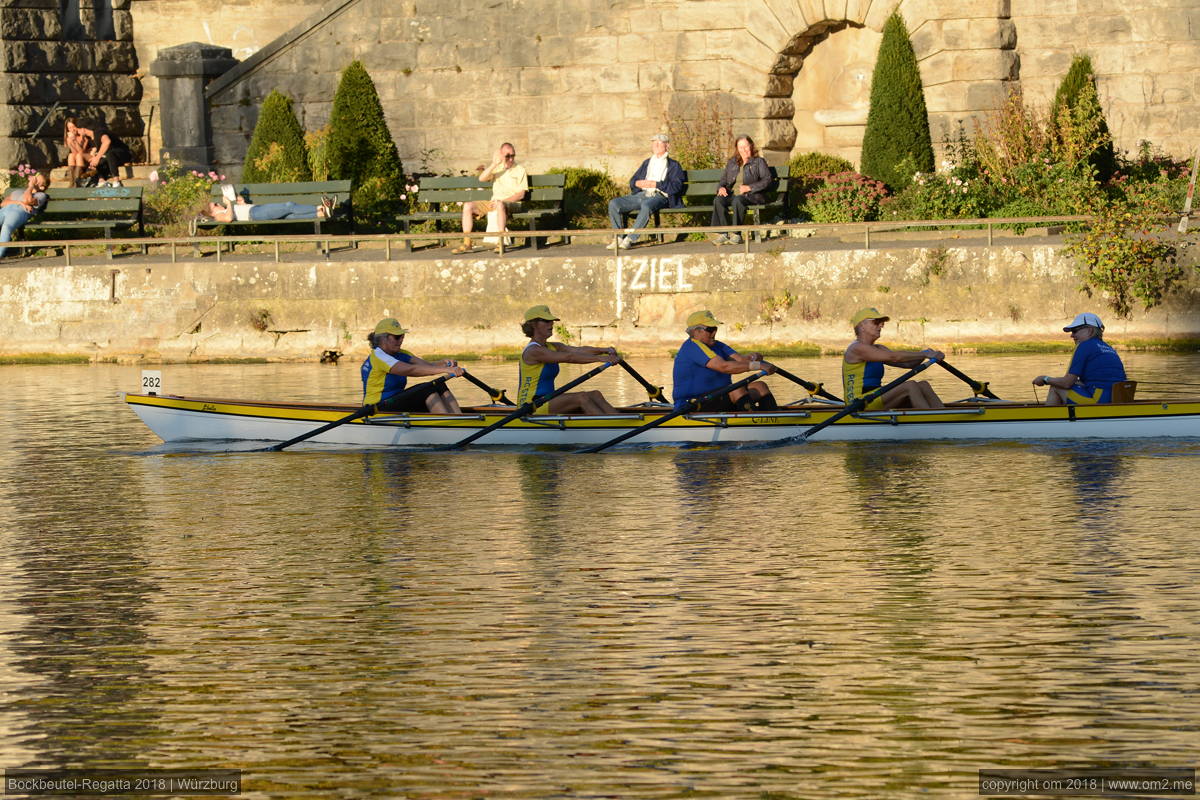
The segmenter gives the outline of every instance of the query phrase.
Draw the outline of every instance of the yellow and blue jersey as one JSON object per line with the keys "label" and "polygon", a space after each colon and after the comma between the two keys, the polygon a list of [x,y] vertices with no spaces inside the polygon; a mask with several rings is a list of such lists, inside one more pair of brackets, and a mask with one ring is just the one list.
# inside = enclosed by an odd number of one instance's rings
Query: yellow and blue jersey
{"label": "yellow and blue jersey", "polygon": [[689,337],[681,346],[674,359],[673,374],[673,398],[675,410],[683,409],[689,401],[731,384],[733,379],[729,374],[718,372],[707,367],[707,363],[713,358],[718,356],[729,361],[736,351],[721,341],[714,341],[712,348]]}
{"label": "yellow and blue jersey", "polygon": [[1121,359],[1114,349],[1100,338],[1092,338],[1078,343],[1067,371],[1078,378],[1078,382],[1068,393],[1068,401],[1075,404],[1111,403],[1111,391],[1114,383],[1126,380],[1126,374]]}
{"label": "yellow and blue jersey", "polygon": [[407,377],[390,373],[391,367],[399,362],[412,363],[414,354],[402,349],[397,356],[391,356],[376,346],[362,365],[361,372],[364,392],[363,405],[376,405],[392,398],[406,389]]}
{"label": "yellow and blue jersey", "polygon": [[[842,366],[843,391],[845,403],[848,405],[882,385],[885,365],[881,362],[867,362],[849,363],[844,356]],[[877,398],[866,408],[873,409],[882,408],[883,403],[882,398]]]}
{"label": "yellow and blue jersey", "polygon": [[[525,361],[523,354],[519,362],[519,376],[516,402],[519,406],[532,401],[538,396],[544,396],[554,391],[556,379],[560,371],[559,363],[538,363],[530,364]],[[548,342],[545,347],[551,350],[560,350],[554,342]],[[547,413],[546,405],[536,408],[534,413]],[[526,347],[526,351],[530,348],[535,346],[542,347],[538,342],[531,341]]]}

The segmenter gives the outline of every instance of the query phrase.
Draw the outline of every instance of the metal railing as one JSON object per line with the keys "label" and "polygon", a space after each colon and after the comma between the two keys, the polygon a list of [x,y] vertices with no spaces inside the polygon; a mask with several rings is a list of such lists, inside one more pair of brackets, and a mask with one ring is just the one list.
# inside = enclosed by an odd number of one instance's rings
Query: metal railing
{"label": "metal railing", "polygon": [[[614,244],[624,235],[637,233],[640,238],[701,234],[739,233],[742,237],[741,250],[749,254],[752,235],[761,243],[770,235],[786,239],[793,232],[804,234],[804,238],[862,236],[864,249],[873,249],[872,236],[928,228],[933,233],[969,228],[986,230],[987,247],[993,246],[996,228],[1007,226],[1031,227],[1089,222],[1094,218],[1085,214],[1044,217],[938,220],[905,220],[847,223],[784,223],[730,227],[688,226],[606,229],[511,230],[503,233],[476,231],[471,234],[471,239],[497,238],[498,244],[476,249],[477,256],[502,255],[512,248],[504,239],[559,238],[567,243],[580,238],[602,239]],[[462,231],[430,231],[413,233],[357,234],[294,234],[197,236],[160,238],[151,236],[102,239],[77,239],[25,240],[6,244],[9,248],[63,250],[66,266],[73,264],[73,250],[104,248],[111,260],[114,247],[134,247],[146,255],[152,247],[169,249],[171,264],[179,261],[179,248],[185,248],[198,257],[203,247],[215,248],[215,260],[221,262],[239,244],[265,244],[273,247],[275,262],[282,261],[281,244],[314,244],[327,258],[334,248],[354,249],[361,245],[382,245],[385,261],[394,260],[394,252],[407,253],[406,242],[455,242],[464,239]],[[627,251],[616,249],[614,255],[624,255]]]}

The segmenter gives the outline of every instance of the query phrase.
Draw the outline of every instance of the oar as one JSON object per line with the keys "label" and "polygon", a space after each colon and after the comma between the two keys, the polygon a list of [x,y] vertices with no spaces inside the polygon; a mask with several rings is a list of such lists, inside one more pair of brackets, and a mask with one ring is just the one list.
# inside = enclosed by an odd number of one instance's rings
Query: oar
{"label": "oar", "polygon": [[474,433],[455,443],[437,448],[439,450],[452,450],[462,448],[489,433],[515,420],[530,414],[537,408],[552,399],[572,389],[593,377],[614,364],[610,362],[606,362],[548,394],[544,396],[535,396],[532,401],[527,402],[519,406],[511,413],[495,423]]}
{"label": "oar", "polygon": [[937,362],[932,359],[910,370],[889,383],[874,390],[848,404],[843,410],[834,414],[824,421],[793,437],[768,445],[773,446],[794,442],[804,442],[813,435],[849,415],[859,412],[877,398],[897,387]]}
{"label": "oar", "polygon": [[655,386],[649,382],[633,368],[623,359],[618,362],[620,366],[634,378],[647,392],[650,400],[665,403],[670,403],[665,397],[661,386]]}
{"label": "oar", "polygon": [[465,370],[463,370],[463,377],[473,384],[487,393],[493,402],[505,405],[513,406],[515,403],[508,399],[504,390],[497,390],[491,387]]}
{"label": "oar", "polygon": [[992,399],[1001,399],[989,389],[987,382],[978,382],[945,361],[940,361],[937,363],[953,375],[968,384],[977,395],[982,395]]}
{"label": "oar", "polygon": [[690,400],[684,408],[661,416],[650,422],[626,432],[604,443],[576,451],[578,453],[595,453],[633,437],[645,431],[663,424],[684,414],[699,410],[704,403],[743,387],[769,374],[766,370],[762,370],[750,376],[730,385],[712,391],[698,398]]}
{"label": "oar", "polygon": [[[372,415],[377,411],[379,404],[368,404],[348,415],[289,440],[260,450],[258,452],[280,451],[295,444],[305,441],[332,429],[360,418]],[[426,383],[420,383],[388,398],[388,403],[397,401],[424,389]],[[433,383],[440,383],[444,385],[447,377],[434,379]]]}
{"label": "oar", "polygon": [[776,366],[775,373],[801,386],[810,392],[835,402],[841,403],[842,399],[825,390],[822,385],[809,382],[783,369]]}

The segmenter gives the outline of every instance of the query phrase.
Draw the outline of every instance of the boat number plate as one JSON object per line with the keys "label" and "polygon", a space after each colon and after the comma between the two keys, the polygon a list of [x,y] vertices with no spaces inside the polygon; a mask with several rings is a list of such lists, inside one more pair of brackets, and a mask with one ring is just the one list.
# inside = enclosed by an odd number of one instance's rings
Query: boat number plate
{"label": "boat number plate", "polygon": [[156,395],[161,391],[162,385],[161,371],[155,370],[142,370],[141,375],[141,387],[144,393],[151,395]]}

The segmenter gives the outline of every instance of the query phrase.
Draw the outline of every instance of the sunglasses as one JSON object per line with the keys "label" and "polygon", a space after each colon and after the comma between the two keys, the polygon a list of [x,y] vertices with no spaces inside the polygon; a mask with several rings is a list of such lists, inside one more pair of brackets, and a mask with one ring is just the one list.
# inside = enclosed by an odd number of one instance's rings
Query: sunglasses
{"label": "sunglasses", "polygon": [[716,333],[718,329],[716,326],[706,326],[702,329],[709,333]]}

